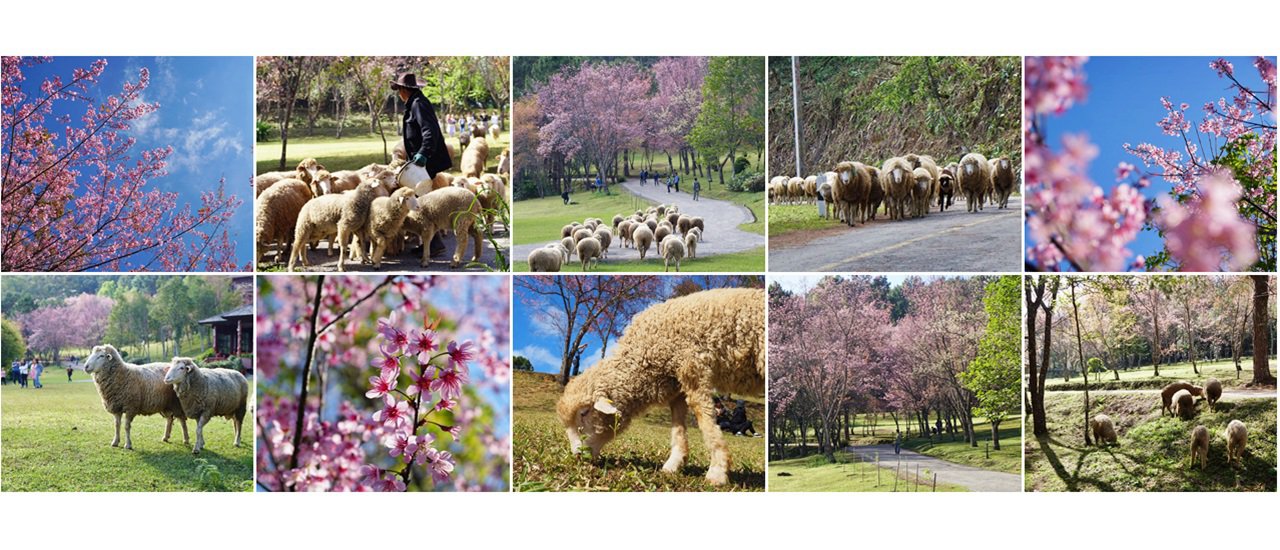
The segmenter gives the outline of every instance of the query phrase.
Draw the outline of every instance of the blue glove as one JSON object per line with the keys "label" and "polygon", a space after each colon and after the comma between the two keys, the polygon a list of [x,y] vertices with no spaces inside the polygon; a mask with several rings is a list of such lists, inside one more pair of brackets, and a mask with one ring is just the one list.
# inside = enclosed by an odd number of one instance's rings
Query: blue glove
{"label": "blue glove", "polygon": [[427,163],[427,158],[420,153],[416,153],[412,159],[411,162],[416,165],[424,168]]}

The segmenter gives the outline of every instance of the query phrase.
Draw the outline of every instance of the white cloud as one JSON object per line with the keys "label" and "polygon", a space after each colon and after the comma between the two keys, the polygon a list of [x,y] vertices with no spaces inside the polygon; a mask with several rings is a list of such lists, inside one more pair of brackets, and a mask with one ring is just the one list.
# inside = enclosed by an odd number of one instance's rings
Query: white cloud
{"label": "white cloud", "polygon": [[525,356],[534,366],[535,370],[555,372],[559,370],[561,363],[561,358],[545,348],[534,345],[530,345],[523,348],[514,350],[515,355]]}
{"label": "white cloud", "polygon": [[205,165],[210,157],[217,157],[233,151],[237,155],[243,154],[245,147],[241,133],[237,132],[233,135],[230,130],[230,125],[219,117],[219,110],[195,114],[187,128],[165,128],[156,132],[157,137],[166,141],[175,148],[174,154],[170,156],[169,163],[176,170],[185,170],[196,172],[209,167]]}
{"label": "white cloud", "polygon": [[563,320],[565,316],[564,310],[554,309],[547,309],[541,311],[535,312],[530,320],[535,334],[546,336],[560,336],[561,334],[559,327],[564,325]]}

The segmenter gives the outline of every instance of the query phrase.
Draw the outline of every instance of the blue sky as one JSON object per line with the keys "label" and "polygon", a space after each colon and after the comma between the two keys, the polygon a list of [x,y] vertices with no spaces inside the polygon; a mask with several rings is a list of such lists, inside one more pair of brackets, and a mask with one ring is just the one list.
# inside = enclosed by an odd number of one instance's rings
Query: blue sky
{"label": "blue sky", "polygon": [[[1169,149],[1181,146],[1181,138],[1164,135],[1156,124],[1167,114],[1159,99],[1166,95],[1175,106],[1184,102],[1190,105],[1186,115],[1193,128],[1203,119],[1203,104],[1223,97],[1232,98],[1228,79],[1219,77],[1208,65],[1217,57],[1093,57],[1084,65],[1089,91],[1087,100],[1074,106],[1063,115],[1047,117],[1045,129],[1051,148],[1061,150],[1061,135],[1085,133],[1099,149],[1099,154],[1090,167],[1090,177],[1105,189],[1114,187],[1117,163],[1127,162],[1144,171],[1140,159],[1124,150],[1123,145],[1129,143],[1134,146],[1145,142]],[[1226,57],[1234,64],[1236,78],[1252,89],[1265,89],[1253,64],[1253,57]],[[1145,230],[1128,247],[1136,254],[1149,256],[1161,249],[1161,240],[1154,230]],[[1168,193],[1173,186],[1162,179],[1155,179],[1143,193],[1149,198]]]}
{"label": "blue sky", "polygon": [[[142,150],[171,146],[175,149],[168,159],[167,177],[149,180],[147,188],[178,193],[178,205],[191,204],[194,210],[200,206],[200,193],[216,188],[219,178],[226,178],[226,192],[240,197],[243,203],[234,215],[228,230],[235,245],[238,265],[250,262],[252,254],[252,195],[250,188],[253,166],[253,57],[108,57],[101,84],[89,89],[96,102],[119,93],[124,82],[136,82],[139,70],[145,67],[150,71],[150,85],[142,93],[145,102],[160,104],[158,110],[134,122],[131,132],[137,142],[130,155],[135,159]],[[25,69],[25,86],[35,91],[46,77],[56,74],[68,81],[74,68],[86,67],[98,58],[72,58],[68,57]],[[70,113],[75,121],[84,111],[84,103],[61,102],[62,110],[55,109],[54,117]],[[129,261],[134,265],[144,264],[150,257],[136,256]]]}

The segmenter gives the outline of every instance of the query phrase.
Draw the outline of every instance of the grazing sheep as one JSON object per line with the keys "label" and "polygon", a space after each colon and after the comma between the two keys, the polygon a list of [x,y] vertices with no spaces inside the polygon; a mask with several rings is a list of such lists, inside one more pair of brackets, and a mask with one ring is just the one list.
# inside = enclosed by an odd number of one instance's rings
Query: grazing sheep
{"label": "grazing sheep", "polygon": [[828,180],[834,179],[831,195],[836,218],[849,226],[865,222],[867,219],[866,206],[869,199],[871,184],[870,177],[863,164],[845,161],[837,164],[835,173],[828,172]]}
{"label": "grazing sheep", "polygon": [[1198,457],[1199,461],[1199,468],[1203,470],[1207,467],[1207,463],[1209,447],[1209,431],[1204,425],[1198,425],[1193,430],[1191,434],[1190,453],[1190,462],[1194,465]]}
{"label": "grazing sheep", "polygon": [[563,249],[559,243],[553,243],[558,249],[548,248],[547,247],[535,249],[529,253],[527,260],[530,272],[560,272],[563,263],[568,261],[566,256],[568,251]]}
{"label": "grazing sheep", "polygon": [[1189,420],[1195,416],[1194,398],[1188,390],[1184,389],[1176,392],[1172,398],[1172,412],[1177,416],[1184,420]]}
{"label": "grazing sheep", "polygon": [[991,191],[993,202],[1001,209],[1007,208],[1009,198],[1015,186],[1015,177],[1011,160],[1007,158],[999,157],[990,160],[991,180],[992,184]]}
{"label": "grazing sheep", "polygon": [[601,226],[595,230],[593,236],[601,243],[601,258],[608,258],[608,253],[612,240],[612,234],[607,227]]}
{"label": "grazing sheep", "polygon": [[382,183],[380,179],[370,179],[363,181],[343,204],[341,217],[338,222],[337,233],[337,240],[339,247],[338,270],[345,271],[345,261],[348,251],[348,246],[352,244],[353,238],[356,243],[349,252],[353,254],[362,248],[360,243],[369,243],[368,226],[369,214],[373,201],[376,197],[376,192]]}
{"label": "grazing sheep", "polygon": [[230,419],[233,423],[235,435],[234,446],[240,447],[243,421],[247,411],[249,388],[248,380],[240,372],[230,369],[212,368],[202,369],[190,358],[173,357],[172,365],[164,379],[164,383],[172,385],[186,415],[196,420],[196,440],[192,453],[198,455],[204,446],[203,427],[212,417],[221,416]]}
{"label": "grazing sheep", "polygon": [[984,197],[991,186],[991,175],[990,164],[983,155],[976,153],[968,153],[962,158],[959,164],[957,177],[960,190],[966,198],[968,212],[976,212],[982,210]]}
{"label": "grazing sheep", "polygon": [[684,257],[685,253],[684,241],[678,235],[672,234],[664,238],[660,243],[659,252],[664,256],[664,272],[669,270],[674,261],[676,273],[680,271],[680,261]]}
{"label": "grazing sheep", "polygon": [[1203,389],[1185,381],[1181,381],[1169,384],[1161,390],[1162,408],[1162,414],[1167,411],[1172,415],[1171,406],[1174,394],[1181,390],[1186,390],[1194,396],[1201,396]]}
{"label": "grazing sheep", "polygon": [[938,205],[941,212],[953,204],[956,184],[955,176],[953,164],[941,170],[939,176],[939,184]]}
{"label": "grazing sheep", "polygon": [[288,270],[293,272],[296,260],[301,260],[303,266],[307,266],[306,248],[309,244],[326,238],[330,239],[329,253],[332,254],[332,239],[336,238],[338,224],[341,218],[343,206],[350,197],[349,194],[333,194],[319,197],[307,202],[300,211],[295,225],[293,246],[288,263]]}
{"label": "grazing sheep", "polygon": [[575,454],[585,444],[597,460],[604,446],[627,429],[631,421],[652,405],[668,405],[672,421],[672,450],[661,471],[668,473],[680,472],[687,454],[685,423],[691,408],[710,454],[706,479],[713,484],[726,484],[732,460],[715,419],[713,395],[716,391],[763,396],[765,363],[765,295],[761,289],[715,289],[698,292],[657,304],[636,315],[614,347],[613,353],[570,381],[557,404],[557,412]]}
{"label": "grazing sheep", "polygon": [[885,161],[881,170],[881,183],[886,195],[886,202],[888,206],[890,220],[901,220],[905,218],[907,206],[911,198],[911,190],[914,170],[906,160],[900,157],[894,157]]}
{"label": "grazing sheep", "polygon": [[372,202],[370,215],[368,232],[370,239],[371,249],[370,253],[374,269],[380,269],[382,258],[389,244],[400,238],[401,230],[405,220],[411,211],[419,209],[415,191],[410,188],[402,188],[397,190],[388,197],[379,197]]}
{"label": "grazing sheep", "polygon": [[189,443],[186,419],[181,403],[171,387],[164,382],[169,363],[153,363],[138,365],[125,362],[116,349],[110,345],[93,346],[89,356],[85,359],[84,370],[92,376],[105,409],[115,417],[115,435],[110,446],[117,447],[120,441],[121,418],[124,417],[125,449],[132,449],[131,436],[131,425],[134,417],[159,414],[167,420],[163,441],[169,441],[174,418],[179,419],[182,426],[184,443]]}
{"label": "grazing sheep", "polygon": [[647,252],[654,240],[654,234],[647,225],[641,225],[634,228],[632,232],[632,242],[634,247],[638,250],[640,259],[644,260]]}
{"label": "grazing sheep", "polygon": [[277,262],[281,262],[283,253],[288,250],[293,238],[298,216],[304,205],[313,198],[312,190],[305,182],[295,179],[285,179],[272,186],[256,198],[254,204],[254,228],[256,248],[256,261],[261,263],[263,256],[271,246],[276,246],[280,252],[276,257]]}
{"label": "grazing sheep", "polygon": [[698,234],[695,228],[694,232],[686,233],[684,237],[684,244],[688,258],[691,259],[696,258],[696,249],[698,241]]}
{"label": "grazing sheep", "polygon": [[1221,397],[1223,390],[1221,382],[1215,378],[1210,378],[1206,383],[1204,387],[1204,394],[1212,411],[1215,407],[1216,403]]}
{"label": "grazing sheep", "polygon": [[1090,420],[1090,427],[1095,444],[1101,446],[1105,444],[1116,444],[1117,437],[1112,420],[1106,414],[1099,414]]}
{"label": "grazing sheep", "polygon": [[432,237],[439,231],[451,231],[456,235],[454,252],[451,267],[456,268],[460,266],[468,243],[468,236],[474,243],[474,253],[471,261],[478,261],[482,255],[484,243],[476,226],[481,214],[479,202],[475,194],[465,188],[449,187],[436,190],[418,198],[419,208],[410,211],[405,220],[403,229],[406,233],[418,235],[423,244],[423,255],[419,265],[426,266],[430,265],[429,246]]}
{"label": "grazing sheep", "polygon": [[578,241],[576,247],[576,252],[582,265],[582,271],[587,272],[593,264],[597,265],[600,258],[602,247],[601,242],[594,237],[587,237]]}
{"label": "grazing sheep", "polygon": [[1243,456],[1247,445],[1247,432],[1245,424],[1239,420],[1233,419],[1229,423],[1225,431],[1225,435],[1227,442],[1227,454],[1228,464],[1234,461],[1242,463]]}

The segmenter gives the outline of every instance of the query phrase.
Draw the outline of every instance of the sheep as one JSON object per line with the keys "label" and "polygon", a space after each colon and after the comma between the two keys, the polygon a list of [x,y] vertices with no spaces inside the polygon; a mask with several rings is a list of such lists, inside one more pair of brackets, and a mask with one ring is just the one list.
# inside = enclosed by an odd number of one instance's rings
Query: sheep
{"label": "sheep", "polygon": [[913,169],[907,161],[900,157],[894,157],[885,161],[881,170],[881,185],[885,192],[889,215],[891,220],[900,220],[905,218],[906,207],[910,200],[913,175]]}
{"label": "sheep", "polygon": [[870,190],[866,207],[867,215],[867,219],[874,221],[878,211],[885,198],[885,191],[881,182],[880,173],[880,168],[869,165],[864,165],[870,177]]}
{"label": "sheep", "polygon": [[651,232],[656,231],[657,226],[657,222],[655,218],[649,217],[643,222],[648,228]]}
{"label": "sheep", "polygon": [[615,232],[618,230],[619,226],[625,219],[621,214],[615,214],[612,219],[612,227]]}
{"label": "sheep", "polygon": [[368,231],[371,243],[371,258],[375,269],[380,269],[383,256],[389,244],[400,238],[401,230],[405,220],[410,212],[419,208],[415,190],[408,188],[397,189],[390,197],[378,197],[372,202],[369,218],[369,227]]}
{"label": "sheep", "polygon": [[1229,423],[1225,431],[1225,437],[1227,441],[1227,454],[1228,464],[1234,461],[1238,462],[1242,464],[1243,457],[1247,444],[1247,432],[1245,424],[1241,420],[1233,419]]}
{"label": "sheep", "polygon": [[706,230],[704,220],[701,216],[693,216],[691,219],[691,223],[693,227],[698,229],[699,233],[699,239],[701,242],[702,237]]}
{"label": "sheep", "polygon": [[991,173],[989,161],[982,155],[977,153],[970,153],[963,156],[959,164],[957,177],[960,190],[965,196],[968,212],[976,212],[983,209],[983,199],[991,186]]}
{"label": "sheep", "polygon": [[294,171],[269,172],[258,175],[254,179],[255,196],[259,195],[275,184],[285,179],[298,179],[309,185],[320,171],[326,169],[315,158],[306,158],[297,165]]}
{"label": "sheep", "polygon": [[1101,446],[1105,444],[1116,444],[1117,437],[1112,420],[1106,414],[1099,414],[1090,420],[1090,428],[1095,444]]}
{"label": "sheep", "polygon": [[1201,424],[1192,429],[1190,447],[1190,463],[1194,465],[1198,457],[1199,461],[1199,468],[1203,470],[1207,467],[1207,463],[1209,447],[1209,433],[1207,428]]}
{"label": "sheep", "polygon": [[768,193],[768,197],[770,204],[775,204],[784,199],[786,195],[788,176],[776,176],[771,179],[767,189]]}
{"label": "sheep", "polygon": [[989,160],[991,175],[991,190],[993,202],[1001,209],[1007,208],[1009,198],[1015,186],[1015,176],[1010,159],[1002,157]]}
{"label": "sheep", "polygon": [[689,232],[689,234],[694,235],[699,243],[702,241],[702,230],[697,227],[692,227]]}
{"label": "sheep", "polygon": [[349,198],[343,202],[341,215],[337,227],[337,240],[339,247],[338,270],[345,271],[345,259],[349,248],[354,238],[357,244],[350,250],[353,254],[360,249],[360,244],[369,242],[368,228],[369,214],[376,191],[382,184],[380,179],[373,178],[366,180],[352,192]]}
{"label": "sheep", "polygon": [[656,214],[657,217],[661,218],[666,216],[667,210],[667,205],[657,205],[656,209],[652,209],[652,213]]}
{"label": "sheep", "polygon": [[666,237],[660,244],[659,251],[664,257],[664,272],[670,269],[672,262],[674,262],[676,272],[680,272],[680,261],[684,257],[685,253],[684,241],[678,235],[672,234]]}
{"label": "sheep", "polygon": [[[338,225],[341,215],[343,206],[349,197],[347,194],[333,194],[319,197],[307,202],[299,213],[295,227],[293,245],[288,264],[288,270],[293,271],[295,267],[295,261],[301,259],[303,267],[309,264],[306,255],[306,246],[312,242],[325,238],[331,239],[336,238]],[[332,253],[332,239],[329,249]]]}
{"label": "sheep", "polygon": [[816,175],[810,175],[804,179],[804,182],[802,186],[803,199],[806,203],[812,200],[816,197],[816,192],[818,176]]}
{"label": "sheep", "polygon": [[567,250],[565,250],[557,243],[552,243],[561,250],[549,248],[539,248],[530,252],[527,259],[530,272],[560,272],[563,263],[568,261],[567,256]]}
{"label": "sheep", "polygon": [[548,243],[545,248],[556,250],[562,254],[563,260],[566,264],[570,258],[570,250],[566,247],[562,241],[555,241],[557,242]]}
{"label": "sheep", "polygon": [[1194,398],[1188,390],[1183,389],[1176,392],[1172,398],[1172,412],[1177,416],[1185,420],[1189,420],[1195,416]]}
{"label": "sheep", "polygon": [[688,216],[684,215],[680,215],[677,220],[675,226],[681,235],[687,234],[692,227],[692,218]]}
{"label": "sheep", "polygon": [[487,162],[489,150],[487,140],[481,136],[475,136],[466,147],[461,158],[461,169],[463,176],[478,178],[483,173]]}
{"label": "sheep", "polygon": [[713,391],[763,395],[765,364],[765,295],[761,289],[715,289],[698,292],[657,304],[636,315],[609,355],[570,381],[555,407],[574,454],[585,444],[597,461],[603,448],[650,406],[665,404],[670,408],[672,423],[672,450],[661,471],[676,474],[682,467],[688,451],[684,424],[692,408],[709,454],[708,482],[719,485],[727,482],[732,461],[714,416]]}
{"label": "sheep", "polygon": [[820,217],[824,219],[830,219],[832,215],[834,201],[833,190],[834,192],[833,182],[828,179],[818,184],[816,192],[816,198],[826,203],[828,206]]}
{"label": "sheep", "polygon": [[1206,383],[1204,387],[1204,394],[1211,409],[1214,409],[1217,402],[1221,397],[1223,389],[1220,381],[1215,378],[1210,378]]}
{"label": "sheep", "polygon": [[[256,248],[256,260],[259,264],[268,248],[276,244],[282,252],[288,250],[294,236],[294,231],[299,213],[307,202],[313,198],[312,190],[305,182],[295,179],[286,179],[272,186],[256,198],[254,204],[254,229]],[[277,261],[281,260],[281,255],[277,254]]]}
{"label": "sheep", "polygon": [[203,427],[212,417],[221,416],[230,419],[233,423],[235,435],[234,446],[240,448],[243,421],[248,407],[249,384],[245,376],[238,371],[230,369],[212,368],[202,369],[190,358],[175,357],[163,382],[172,386],[186,415],[196,420],[196,441],[191,453],[199,454],[204,447]]}
{"label": "sheep", "polygon": [[673,233],[671,226],[666,224],[660,224],[654,234],[655,243],[658,243],[658,253],[662,254],[662,244],[667,236]]}
{"label": "sheep", "polygon": [[419,265],[424,267],[430,265],[429,244],[432,238],[437,232],[442,230],[453,231],[456,237],[455,249],[451,265],[455,269],[460,266],[468,243],[468,236],[474,243],[474,251],[472,261],[478,261],[482,255],[484,243],[476,226],[481,214],[479,203],[474,193],[464,188],[448,187],[431,192],[418,198],[418,208],[410,211],[404,222],[403,230],[407,233],[418,235],[423,244],[423,255]]}
{"label": "sheep", "polygon": [[618,234],[620,238],[620,246],[624,248],[629,247],[632,232],[636,224],[630,219],[626,219],[621,222],[618,227]]}
{"label": "sheep", "polygon": [[572,224],[568,224],[563,226],[561,232],[561,238],[573,236],[576,226]]}
{"label": "sheep", "polygon": [[933,185],[933,179],[930,173],[927,169],[922,167],[913,169],[912,178],[913,183],[910,190],[911,194],[912,217],[924,217],[927,215],[930,202],[931,192]]}
{"label": "sheep", "polygon": [[594,231],[593,237],[599,241],[601,245],[601,258],[608,258],[608,251],[612,241],[612,234],[607,227],[601,226]]}
{"label": "sheep", "polygon": [[500,135],[500,130],[497,124],[493,125],[489,125],[487,129],[488,138],[493,140],[497,140]]}
{"label": "sheep", "polygon": [[669,210],[666,217],[665,221],[670,225],[673,230],[676,228],[681,214],[677,212]]}
{"label": "sheep", "polygon": [[946,208],[952,205],[956,186],[955,181],[954,164],[940,170],[939,183],[938,206],[942,213]]}
{"label": "sheep", "polygon": [[837,164],[836,171],[827,173],[827,180],[834,180],[831,194],[836,218],[851,227],[855,225],[866,221],[866,206],[869,199],[871,184],[870,177],[863,164],[845,161]]}
{"label": "sheep", "polygon": [[1165,386],[1161,391],[1162,407],[1162,414],[1169,411],[1172,416],[1171,406],[1174,394],[1181,390],[1186,390],[1194,396],[1201,396],[1203,389],[1185,381],[1179,381]]}
{"label": "sheep", "polygon": [[632,231],[632,242],[634,247],[638,250],[640,259],[644,260],[647,252],[654,239],[654,232],[646,225],[641,225],[636,227]]}
{"label": "sheep", "polygon": [[804,179],[799,177],[793,177],[788,180],[786,195],[788,204],[794,204],[803,194],[802,190],[804,183]]}
{"label": "sheep", "polygon": [[85,359],[84,370],[92,376],[105,410],[115,417],[115,435],[111,443],[112,448],[119,446],[121,421],[123,415],[125,435],[125,449],[132,450],[131,433],[132,420],[136,416],[159,414],[167,420],[163,442],[169,442],[174,419],[181,420],[184,444],[189,443],[189,438],[186,419],[182,406],[172,387],[163,382],[169,365],[165,363],[152,363],[140,365],[125,362],[115,347],[106,344],[93,347],[89,356]]}
{"label": "sheep", "polygon": [[497,173],[504,176],[510,176],[511,172],[511,152],[509,148],[503,150],[498,159]]}
{"label": "sheep", "polygon": [[696,249],[698,241],[698,234],[694,232],[684,234],[684,244],[688,258],[691,259],[696,258]]}
{"label": "sheep", "polygon": [[582,265],[582,271],[585,272],[589,271],[591,265],[595,264],[598,265],[598,261],[600,257],[602,248],[601,242],[594,237],[587,237],[578,241],[576,247],[576,252]]}
{"label": "sheep", "polygon": [[577,242],[579,242],[584,239],[592,236],[593,232],[590,228],[583,226],[579,226],[579,228],[575,230],[572,236],[575,242],[575,247]]}

